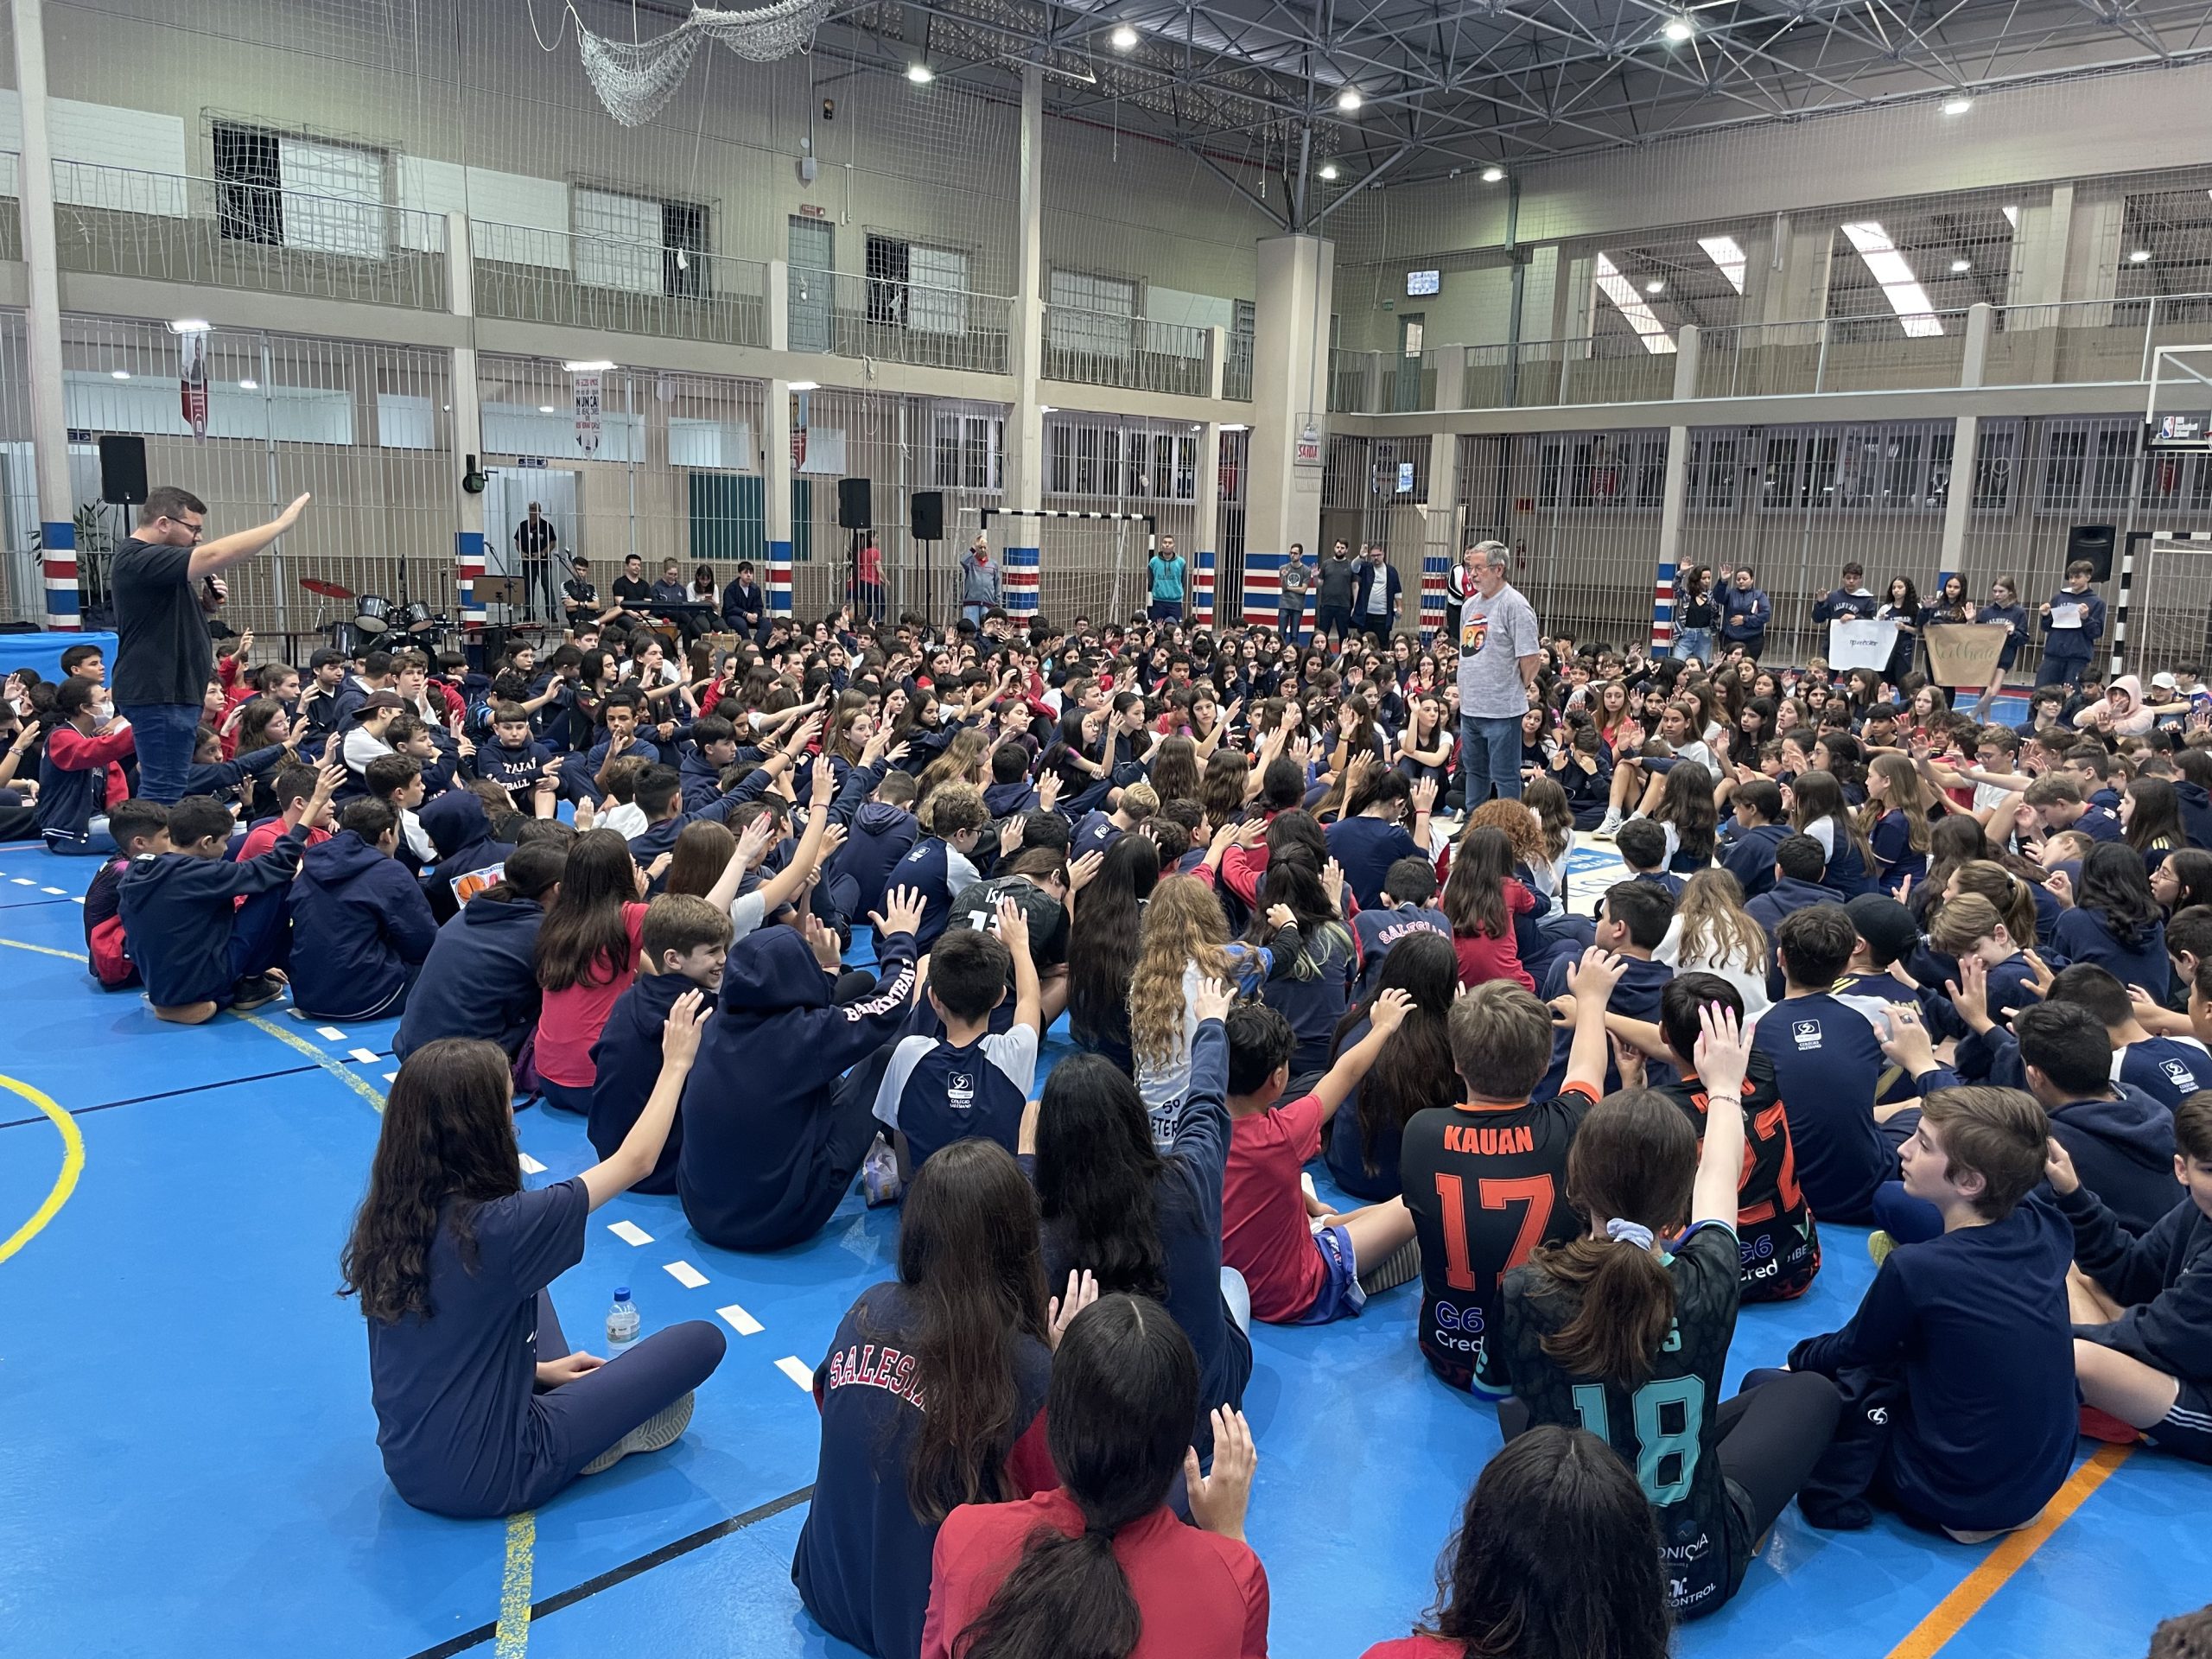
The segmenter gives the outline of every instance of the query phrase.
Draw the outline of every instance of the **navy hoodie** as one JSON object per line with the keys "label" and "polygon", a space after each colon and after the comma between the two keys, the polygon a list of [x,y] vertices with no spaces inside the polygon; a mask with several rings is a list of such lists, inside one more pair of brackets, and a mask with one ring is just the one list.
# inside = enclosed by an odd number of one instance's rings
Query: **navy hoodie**
{"label": "navy hoodie", "polygon": [[687,810],[710,805],[722,791],[720,768],[706,757],[695,743],[684,746],[678,766],[683,805]]}
{"label": "navy hoodie", "polygon": [[546,744],[531,740],[517,751],[492,740],[479,746],[474,757],[476,776],[501,785],[521,804],[532,791],[553,753]]}
{"label": "navy hoodie", "polygon": [[[648,867],[663,854],[671,852],[682,830],[692,823],[704,821],[724,822],[734,809],[766,793],[775,775],[765,767],[755,769],[734,786],[699,807],[684,807],[674,816],[651,824],[629,840],[629,849],[640,868]],[[658,893],[663,878],[655,881],[652,892]]]}
{"label": "navy hoodie", "polygon": [[236,899],[283,887],[292,880],[300,866],[306,831],[296,825],[261,856],[243,863],[175,852],[134,859],[119,884],[119,910],[131,959],[137,963],[150,1003],[173,1008],[209,1000],[227,1001],[235,982],[230,969],[230,947]]}
{"label": "navy hoodie", "polygon": [[849,839],[829,865],[824,889],[836,912],[855,921],[880,908],[890,873],[911,851],[921,834],[917,817],[904,807],[868,801],[859,807],[853,819]]}
{"label": "navy hoodie", "polygon": [[[1630,957],[1608,1002],[1608,1012],[1630,1019],[1656,1023],[1660,1018],[1660,1001],[1675,970],[1668,964],[1656,960]],[[1564,1084],[1573,1036],[1571,1027],[1555,1030],[1552,1063],[1531,1098],[1543,1102],[1557,1096]],[[1547,971],[1540,995],[1548,1001],[1567,994],[1567,956],[1555,958]],[[1675,1081],[1674,1068],[1665,1061],[1647,1061],[1647,1083],[1659,1088]],[[1605,1091],[1609,1093],[1621,1087],[1618,1071],[1609,1052]]]}
{"label": "navy hoodie", "polygon": [[438,929],[421,887],[397,861],[349,830],[308,849],[290,899],[296,946],[290,965],[293,1005],[304,1014],[325,1020],[359,1020],[385,1016],[404,998],[414,973],[431,950]]}
{"label": "navy hoodie", "polygon": [[438,855],[436,865],[423,874],[422,884],[438,925],[451,918],[459,907],[451,886],[454,878],[501,864],[513,847],[493,840],[483,801],[468,790],[453,790],[425,804],[416,817]]}
{"label": "navy hoodie", "polygon": [[2152,1096],[2127,1084],[2114,1084],[2118,1098],[2080,1101],[2061,1106],[2050,1113],[2050,1133],[2069,1153],[2082,1183],[2133,1232],[2149,1232],[2173,1205],[2178,1192],[2172,1173],[2174,1142],[2171,1113]]}
{"label": "navy hoodie", "polygon": [[[634,1126],[662,1071],[664,1027],[669,1013],[683,992],[700,988],[682,973],[639,973],[615,1003],[591,1054],[597,1071],[588,1121],[588,1135],[601,1160],[612,1156]],[[655,1168],[631,1190],[665,1195],[677,1192],[677,1167],[682,1143],[683,1121],[680,1114],[673,1121]]]}
{"label": "navy hoodie", "polygon": [[891,934],[880,939],[879,983],[865,1000],[842,1006],[832,1002],[833,984],[799,933],[773,925],[736,943],[730,953],[716,1013],[708,1023],[683,1096],[679,1188],[686,1217],[701,1237],[726,1249],[772,1250],[804,1242],[823,1226],[843,1196],[874,1135],[873,1090],[839,1092],[842,1075],[896,1036],[906,1018],[916,977],[916,945],[909,933]]}
{"label": "navy hoodie", "polygon": [[1781,842],[1793,833],[1786,824],[1774,823],[1739,830],[1721,847],[1720,865],[1737,878],[1748,900],[1768,893],[1775,885],[1775,853]]}
{"label": "navy hoodie", "polygon": [[2056,1200],[2073,1227],[2075,1258],[2081,1268],[2126,1309],[2120,1319],[2106,1325],[2075,1325],[2074,1334],[2127,1355],[2201,1388],[2212,1386],[2212,1223],[2184,1193],[2151,1229],[2129,1228],[2085,1185]]}
{"label": "navy hoodie", "polygon": [[534,965],[535,942],[545,912],[539,901],[522,897],[496,898],[489,892],[479,894],[437,931],[399,1025],[393,1052],[402,1060],[431,1040],[450,1037],[496,1041],[512,1059],[519,1055],[537,1024],[543,1001]]}
{"label": "navy hoodie", "polygon": [[2174,784],[2186,840],[2192,848],[2212,850],[2212,798],[2202,786],[2184,779],[2175,779]]}
{"label": "navy hoodie", "polygon": [[1038,810],[1038,798],[1036,789],[1029,779],[1025,777],[1006,784],[994,784],[984,788],[983,796],[986,809],[994,818],[1001,818],[1018,813],[1024,813]]}

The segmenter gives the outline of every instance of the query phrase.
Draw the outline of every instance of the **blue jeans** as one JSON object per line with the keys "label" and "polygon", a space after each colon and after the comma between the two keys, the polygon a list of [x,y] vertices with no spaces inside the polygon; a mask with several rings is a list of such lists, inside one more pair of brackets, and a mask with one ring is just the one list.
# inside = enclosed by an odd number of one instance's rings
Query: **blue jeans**
{"label": "blue jeans", "polygon": [[1685,628],[1677,631],[1674,638],[1671,656],[1677,660],[1694,659],[1710,664],[1713,658],[1714,631],[1708,629]]}
{"label": "blue jeans", "polygon": [[154,703],[118,706],[118,712],[131,724],[139,772],[138,798],[169,804],[183,798],[201,715],[200,704]]}
{"label": "blue jeans", "polygon": [[1500,798],[1519,799],[1522,791],[1520,767],[1522,750],[1521,718],[1462,715],[1461,761],[1465,781],[1465,806],[1469,812],[1490,798],[1492,784]]}

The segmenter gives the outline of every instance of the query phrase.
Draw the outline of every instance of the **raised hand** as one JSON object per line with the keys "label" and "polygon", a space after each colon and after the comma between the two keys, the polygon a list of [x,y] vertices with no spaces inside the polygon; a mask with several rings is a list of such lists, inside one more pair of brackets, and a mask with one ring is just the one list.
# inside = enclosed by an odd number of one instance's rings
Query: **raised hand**
{"label": "raised hand", "polygon": [[1571,962],[1565,971],[1568,989],[1578,1003],[1593,1003],[1602,1007],[1626,971],[1626,959],[1594,945],[1585,950],[1579,962]]}
{"label": "raised hand", "polygon": [[1707,1004],[1700,1012],[1700,1032],[1694,1056],[1700,1079],[1705,1084],[1709,1097],[1739,1093],[1748,1066],[1751,1043],[1741,1029],[1737,1014],[1717,1003]]}
{"label": "raised hand", "polygon": [[1071,1269],[1069,1274],[1065,1296],[1052,1297],[1048,1310],[1048,1343],[1056,1351],[1073,1318],[1097,1300],[1100,1292],[1092,1273],[1086,1268],[1079,1273]]}
{"label": "raised hand", "polygon": [[1211,1414],[1214,1436],[1214,1457],[1211,1474],[1203,1475],[1195,1449],[1186,1451],[1185,1474],[1192,1519],[1201,1529],[1241,1541],[1257,1461],[1256,1447],[1243,1412],[1222,1406]]}
{"label": "raised hand", "polygon": [[696,988],[687,991],[674,1002],[664,1023],[663,1039],[664,1066],[688,1069],[695,1059],[700,1043],[703,1026],[709,1014],[702,992]]}
{"label": "raised hand", "polygon": [[1395,1031],[1411,1011],[1413,1004],[1408,994],[1402,989],[1395,988],[1380,992],[1370,1009],[1370,1029],[1386,1035]]}
{"label": "raised hand", "polygon": [[1223,981],[1210,978],[1202,981],[1194,989],[1191,1005],[1193,1015],[1199,1022],[1224,1018],[1234,1001],[1233,988]]}
{"label": "raised hand", "polygon": [[882,935],[905,934],[912,937],[918,931],[925,906],[925,897],[917,888],[899,886],[887,892],[884,911],[871,913],[870,919]]}

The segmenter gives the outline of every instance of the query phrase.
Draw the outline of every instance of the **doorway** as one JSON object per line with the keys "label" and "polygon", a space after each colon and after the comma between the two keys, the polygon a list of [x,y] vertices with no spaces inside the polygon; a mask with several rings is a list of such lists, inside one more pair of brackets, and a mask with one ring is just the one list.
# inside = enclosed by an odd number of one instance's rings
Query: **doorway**
{"label": "doorway", "polygon": [[789,297],[788,344],[792,352],[826,353],[830,349],[834,281],[834,226],[828,221],[792,215],[789,219],[787,248]]}
{"label": "doorway", "polygon": [[[580,552],[588,556],[591,550],[579,546],[578,473],[573,469],[496,467],[488,469],[485,504],[486,578],[496,583],[489,594],[505,597],[505,614],[489,614],[492,622],[510,622],[527,619],[558,621],[563,614],[559,602],[560,584],[568,574],[568,561]],[[540,506],[542,519],[552,525],[558,538],[543,559],[525,556],[517,545],[518,532],[533,503]],[[487,613],[499,611],[497,602],[487,604]]]}
{"label": "doorway", "polygon": [[1424,365],[1425,315],[1409,312],[1400,316],[1400,343],[1390,409],[1392,412],[1407,412],[1419,409]]}

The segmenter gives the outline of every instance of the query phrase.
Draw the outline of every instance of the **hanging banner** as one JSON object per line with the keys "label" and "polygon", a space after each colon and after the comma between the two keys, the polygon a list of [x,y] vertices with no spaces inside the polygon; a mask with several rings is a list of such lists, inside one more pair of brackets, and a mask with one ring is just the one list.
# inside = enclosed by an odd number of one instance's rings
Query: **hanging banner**
{"label": "hanging banner", "polygon": [[188,329],[177,334],[181,350],[181,412],[196,440],[204,441],[207,433],[209,402],[207,372],[207,330]]}
{"label": "hanging banner", "polygon": [[1833,671],[1858,668],[1885,670],[1897,638],[1897,624],[1894,620],[1837,619],[1829,624],[1828,665]]}
{"label": "hanging banner", "polygon": [[594,455],[600,448],[601,432],[601,420],[602,375],[598,372],[578,372],[572,374],[575,435],[578,449],[585,455]]}
{"label": "hanging banner", "polygon": [[791,466],[795,471],[805,471],[808,449],[808,423],[810,405],[807,393],[795,392],[791,395]]}

